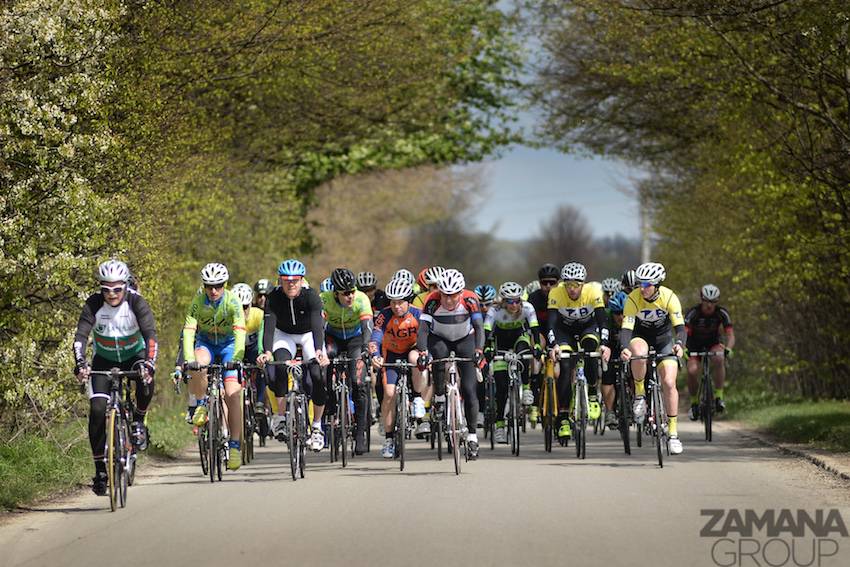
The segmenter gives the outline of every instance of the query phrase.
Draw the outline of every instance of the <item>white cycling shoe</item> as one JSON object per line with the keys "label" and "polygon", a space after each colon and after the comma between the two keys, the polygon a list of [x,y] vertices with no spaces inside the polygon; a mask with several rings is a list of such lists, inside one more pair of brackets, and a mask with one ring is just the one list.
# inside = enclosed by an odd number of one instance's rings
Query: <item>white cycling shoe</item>
{"label": "white cycling shoe", "polygon": [[391,438],[386,438],[383,446],[381,451],[382,457],[386,459],[390,459],[394,458],[394,440]]}
{"label": "white cycling shoe", "polygon": [[634,401],[633,408],[633,412],[634,418],[636,423],[643,423],[646,413],[647,408],[647,404],[644,396],[638,396]]}
{"label": "white cycling shoe", "polygon": [[683,446],[678,436],[671,436],[668,441],[669,445],[669,449],[671,454],[676,455],[683,453]]}
{"label": "white cycling shoe", "polygon": [[418,396],[413,399],[413,417],[416,419],[422,419],[425,415],[426,411],[424,401],[421,397]]}

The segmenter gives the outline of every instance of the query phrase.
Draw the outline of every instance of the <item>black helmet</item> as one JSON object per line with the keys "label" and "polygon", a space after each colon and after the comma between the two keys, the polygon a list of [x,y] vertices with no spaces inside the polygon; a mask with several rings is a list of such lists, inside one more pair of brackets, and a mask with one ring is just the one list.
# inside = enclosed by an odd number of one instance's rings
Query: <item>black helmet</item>
{"label": "black helmet", "polygon": [[331,279],[334,291],[341,292],[354,290],[356,287],[356,281],[354,273],[350,270],[346,268],[336,268],[331,275]]}
{"label": "black helmet", "polygon": [[637,285],[637,280],[636,275],[634,270],[628,270],[623,273],[621,282],[623,288],[630,290],[634,289]]}
{"label": "black helmet", "polygon": [[549,263],[545,263],[538,271],[538,280],[551,279],[559,280],[560,270],[556,265]]}

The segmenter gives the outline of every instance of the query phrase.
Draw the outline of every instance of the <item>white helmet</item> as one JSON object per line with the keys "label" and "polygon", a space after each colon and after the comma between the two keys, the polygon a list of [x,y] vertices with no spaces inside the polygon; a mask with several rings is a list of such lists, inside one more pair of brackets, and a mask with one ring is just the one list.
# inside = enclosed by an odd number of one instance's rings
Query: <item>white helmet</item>
{"label": "white helmet", "polygon": [[439,291],[449,295],[461,292],[465,287],[465,280],[463,274],[459,271],[455,269],[447,269],[443,271],[437,284]]}
{"label": "white helmet", "polygon": [[401,278],[397,278],[390,281],[386,286],[385,293],[388,299],[393,300],[400,300],[405,299],[411,296],[413,292],[413,287],[411,282]]}
{"label": "white helmet", "polygon": [[130,272],[127,266],[124,262],[116,260],[109,260],[100,264],[98,271],[98,278],[100,282],[113,282],[122,281],[126,283],[130,276]]}
{"label": "white helmet", "polygon": [[447,271],[442,267],[438,266],[434,266],[427,269],[424,275],[424,279],[427,284],[439,284],[440,278]]}
{"label": "white helmet", "polygon": [[233,286],[232,291],[237,297],[240,301],[243,306],[247,306],[251,304],[253,300],[253,291],[250,286],[246,283],[238,283]]}
{"label": "white helmet", "polygon": [[525,286],[525,292],[529,295],[530,295],[541,288],[540,283],[538,280],[534,280],[530,282]]}
{"label": "white helmet", "polygon": [[499,288],[499,295],[504,299],[518,299],[522,296],[523,288],[520,284],[515,282],[510,281],[508,282],[504,282]]}
{"label": "white helmet", "polygon": [[561,279],[568,281],[575,281],[584,282],[587,276],[587,272],[585,267],[583,264],[576,262],[572,262],[565,265],[564,266],[561,271]]}
{"label": "white helmet", "polygon": [[621,285],[619,280],[615,278],[605,278],[601,283],[603,292],[605,292],[609,294],[613,294],[621,290]]}
{"label": "white helmet", "polygon": [[719,300],[720,295],[720,291],[718,287],[712,284],[705,284],[701,289],[701,298],[706,301],[715,302]]}
{"label": "white helmet", "polygon": [[393,275],[391,279],[393,280],[398,279],[403,279],[408,282],[412,284],[415,282],[415,278],[412,272],[403,268],[396,271]]}
{"label": "white helmet", "polygon": [[643,282],[647,282],[653,285],[659,285],[666,277],[666,270],[662,264],[653,262],[649,262],[640,265],[635,271],[635,275],[638,281]]}
{"label": "white helmet", "polygon": [[377,278],[374,273],[367,271],[361,272],[357,275],[357,287],[362,290],[366,288],[371,288],[377,286]]}
{"label": "white helmet", "polygon": [[207,263],[201,271],[202,282],[206,285],[217,285],[226,283],[229,279],[229,274],[225,265],[218,263]]}

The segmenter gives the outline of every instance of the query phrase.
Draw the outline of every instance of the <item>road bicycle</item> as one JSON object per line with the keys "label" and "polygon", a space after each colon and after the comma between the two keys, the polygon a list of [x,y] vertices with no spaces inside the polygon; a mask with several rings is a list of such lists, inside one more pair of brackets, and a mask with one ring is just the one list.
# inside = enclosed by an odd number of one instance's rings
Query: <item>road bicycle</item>
{"label": "road bicycle", "polygon": [[699,387],[699,419],[704,423],[705,441],[712,442],[712,426],[715,410],[715,402],[714,387],[711,372],[711,366],[709,357],[720,356],[724,355],[724,351],[702,351],[700,352],[691,352],[688,356],[696,356],[701,358],[702,368],[702,377]]}
{"label": "road bicycle", "polygon": [[576,447],[576,456],[581,459],[586,459],[586,439],[588,422],[589,400],[588,385],[585,373],[585,368],[588,359],[595,359],[590,362],[597,365],[601,355],[599,351],[588,352],[583,350],[573,351],[566,345],[561,345],[559,349],[559,358],[564,359],[576,358],[573,404],[573,437]]}
{"label": "road bicycle", "polygon": [[554,374],[554,362],[551,358],[546,357],[545,361],[543,378],[541,383],[540,402],[540,420],[544,435],[544,447],[546,452],[551,452],[558,418],[558,404],[557,391]]}
{"label": "road bicycle", "polygon": [[[463,410],[463,404],[459,387],[457,363],[462,362],[473,362],[472,358],[457,357],[452,350],[447,357],[433,360],[431,364],[445,364],[446,382],[446,393],[441,396],[435,396],[435,406],[441,406],[445,403],[445,412],[438,412],[437,418],[444,417],[445,421],[437,429],[444,427],[448,438],[449,449],[453,455],[454,467],[456,475],[460,475],[462,466],[461,453],[463,453],[463,461],[468,461],[469,457],[467,443],[468,430]],[[442,442],[438,438],[438,443]]]}
{"label": "road bicycle", "polygon": [[645,381],[645,397],[648,406],[646,415],[642,425],[645,433],[652,437],[656,450],[659,467],[663,468],[663,461],[664,453],[669,456],[669,424],[663,400],[663,390],[658,374],[658,355],[654,349],[650,349],[647,355],[632,356],[630,360],[648,360]]}
{"label": "road bicycle", "polygon": [[396,384],[395,405],[395,419],[393,427],[393,436],[395,448],[395,458],[399,460],[400,471],[404,471],[405,463],[405,453],[406,441],[412,437],[412,433],[415,428],[415,423],[410,410],[410,377],[411,369],[417,365],[406,361],[398,361],[390,363],[383,363],[381,368],[395,368],[398,372],[398,380]]}
{"label": "road bicycle", "polygon": [[492,360],[496,362],[503,362],[507,364],[508,375],[507,424],[507,434],[512,454],[516,456],[520,455],[520,433],[523,429],[524,417],[522,402],[522,372],[524,368],[524,363],[533,360],[534,356],[530,353],[519,354],[512,351],[498,351]]}
{"label": "road bicycle", "polygon": [[309,415],[308,400],[302,385],[304,366],[300,357],[292,360],[267,362],[265,366],[276,367],[285,367],[288,387],[285,398],[285,439],[288,450],[292,481],[305,477],[306,448],[309,431],[308,425]]}

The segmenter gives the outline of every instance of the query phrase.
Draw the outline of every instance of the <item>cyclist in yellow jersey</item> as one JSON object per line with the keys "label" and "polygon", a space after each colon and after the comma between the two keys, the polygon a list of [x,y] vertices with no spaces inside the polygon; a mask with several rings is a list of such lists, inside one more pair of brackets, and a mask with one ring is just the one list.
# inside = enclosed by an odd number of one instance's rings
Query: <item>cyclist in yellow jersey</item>
{"label": "cyclist in yellow jersey", "polygon": [[[257,307],[252,307],[254,294],[250,286],[246,283],[238,283],[231,289],[242,305],[245,314],[246,328],[245,354],[244,361],[251,364],[257,364],[260,353],[259,348],[259,341],[263,334],[264,311]],[[266,384],[264,372],[256,372],[257,406],[255,410],[261,413],[264,409]]]}
{"label": "cyclist in yellow jersey", "polygon": [[[624,309],[624,318],[620,334],[620,344],[625,346],[621,352],[621,359],[627,363],[632,356],[644,356],[652,346],[660,357],[659,378],[663,386],[664,400],[669,420],[669,449],[672,454],[681,454],[683,449],[677,430],[678,396],[676,381],[678,370],[678,357],[682,357],[686,336],[685,323],[679,299],[672,290],[660,285],[666,277],[666,271],[661,264],[652,262],[639,265],[635,272],[638,287],[628,295]],[[634,416],[639,423],[643,421],[646,411],[644,380],[646,373],[646,360],[636,360],[631,363],[631,370],[635,385]]]}
{"label": "cyclist in yellow jersey", "polygon": [[[594,352],[601,349],[602,358],[606,362],[611,353],[607,346],[608,332],[606,324],[606,315],[602,301],[601,287],[592,282],[585,283],[587,272],[585,266],[576,262],[570,262],[563,267],[560,274],[563,283],[549,292],[547,303],[547,340],[552,360],[560,363],[557,385],[560,424],[558,437],[570,437],[571,427],[568,413],[572,394],[571,384],[573,371],[576,363],[576,358],[559,359],[560,346],[569,351],[576,351],[580,345],[585,352]],[[585,374],[587,379],[589,399],[588,416],[591,421],[597,419],[602,411],[597,397],[598,365],[595,359],[588,359],[585,363]]]}
{"label": "cyclist in yellow jersey", "polygon": [[425,289],[413,299],[412,304],[415,308],[422,309],[424,306],[425,301],[429,295],[437,290],[437,284],[440,276],[444,273],[445,269],[439,266],[435,266],[421,270],[419,278],[420,282],[425,284]]}

